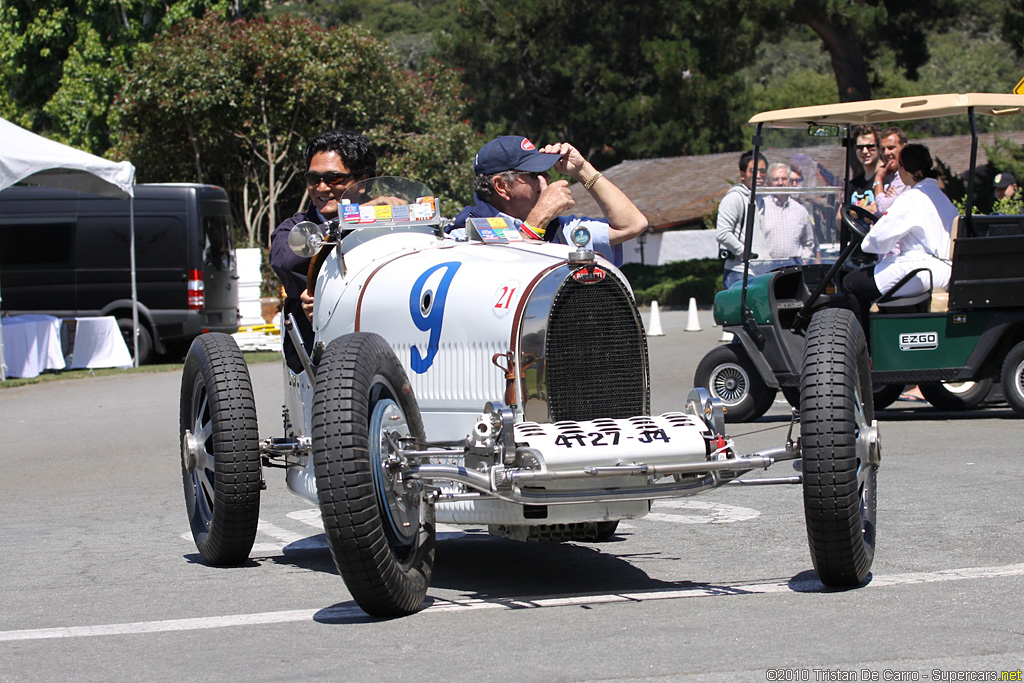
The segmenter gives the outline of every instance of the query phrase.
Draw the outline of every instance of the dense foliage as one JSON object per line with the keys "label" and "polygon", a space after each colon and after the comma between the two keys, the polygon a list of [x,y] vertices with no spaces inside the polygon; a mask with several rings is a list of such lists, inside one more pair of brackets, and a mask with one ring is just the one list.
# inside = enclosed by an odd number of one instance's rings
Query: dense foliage
{"label": "dense foliage", "polygon": [[365,132],[378,149],[380,173],[414,176],[431,186],[450,205],[464,198],[470,181],[470,161],[477,137],[459,117],[462,109],[454,74],[434,64],[420,76],[397,68],[384,44],[358,28],[323,29],[308,21],[287,17],[271,20],[239,20],[227,24],[209,14],[203,19],[182,21],[145,51],[138,53],[116,107],[116,154],[133,159],[141,181],[186,181],[215,183],[226,187],[243,216],[249,244],[265,243],[270,231],[283,217],[274,210],[281,206],[288,215],[297,208],[304,188],[299,176],[304,169],[303,148],[309,137],[333,127]]}
{"label": "dense foliage", "polygon": [[109,147],[108,110],[122,83],[119,69],[131,63],[136,49],[151,41],[155,35],[188,17],[198,17],[210,11],[223,18],[238,16],[252,11],[260,5],[252,0],[42,0],[3,0],[0,4],[0,115],[27,128],[100,155]]}

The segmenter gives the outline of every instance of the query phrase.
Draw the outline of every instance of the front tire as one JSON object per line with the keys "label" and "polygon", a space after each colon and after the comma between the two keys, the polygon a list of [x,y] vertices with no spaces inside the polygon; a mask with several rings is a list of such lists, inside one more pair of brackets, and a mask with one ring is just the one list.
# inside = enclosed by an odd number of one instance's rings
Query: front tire
{"label": "front tire", "polygon": [[1008,403],[1019,415],[1024,415],[1024,342],[1020,342],[1013,347],[1004,359],[1001,374],[1001,383],[1003,392]]}
{"label": "front tire", "polygon": [[807,334],[800,385],[801,397],[801,440],[804,504],[809,545],[815,569],[824,585],[836,587],[858,586],[865,581],[873,561],[876,532],[876,483],[879,455],[877,427],[874,417],[869,361],[863,332],[854,314],[846,309],[822,309],[813,315]]}
{"label": "front tire", "polygon": [[233,567],[247,560],[256,536],[262,480],[256,409],[251,383],[244,357],[231,337],[221,333],[210,333],[196,337],[186,356],[181,384],[179,433],[181,445],[182,474],[186,507],[192,533],[198,550],[208,565]]}
{"label": "front tire", "polygon": [[952,411],[970,410],[976,407],[986,398],[990,391],[993,383],[992,379],[987,378],[976,381],[923,384],[919,387],[924,398],[934,407],[941,410]]}
{"label": "front tire", "polygon": [[329,345],[318,368],[314,393],[312,428],[314,462],[321,513],[332,557],[354,600],[369,614],[382,617],[408,615],[420,609],[432,574],[435,546],[434,510],[419,480],[403,478],[402,473],[407,464],[390,445],[386,435],[422,443],[425,438],[419,410],[404,370],[385,340],[376,334],[356,333],[338,338]]}
{"label": "front tire", "polygon": [[766,413],[774,401],[777,391],[766,385],[742,346],[737,343],[713,348],[699,363],[695,373],[694,386],[706,388],[712,396],[722,401],[727,422],[733,423],[754,421]]}

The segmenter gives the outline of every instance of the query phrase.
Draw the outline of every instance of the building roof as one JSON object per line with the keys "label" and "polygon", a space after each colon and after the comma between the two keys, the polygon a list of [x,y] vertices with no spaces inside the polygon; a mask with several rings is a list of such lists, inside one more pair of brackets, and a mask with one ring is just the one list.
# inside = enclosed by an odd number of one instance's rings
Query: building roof
{"label": "building roof", "polygon": [[[714,213],[722,197],[732,184],[739,182],[738,151],[720,154],[625,161],[604,171],[604,175],[621,189],[647,217],[651,229],[658,230],[686,227],[701,223],[703,218]],[[843,178],[844,148],[839,143],[825,147],[791,148],[763,148],[762,153],[771,161],[798,162],[804,167],[810,156],[834,175]],[[969,167],[970,135],[913,139],[912,142],[926,145],[934,158],[949,167],[957,175],[964,175]],[[571,189],[576,205],[570,212],[579,215],[601,215],[600,208],[587,190],[577,183]],[[980,168],[988,163],[984,145],[993,146],[995,135],[982,133],[979,137],[977,164]],[[1024,145],[1024,131],[997,133],[1000,139]],[[805,167],[805,178],[810,176]]]}

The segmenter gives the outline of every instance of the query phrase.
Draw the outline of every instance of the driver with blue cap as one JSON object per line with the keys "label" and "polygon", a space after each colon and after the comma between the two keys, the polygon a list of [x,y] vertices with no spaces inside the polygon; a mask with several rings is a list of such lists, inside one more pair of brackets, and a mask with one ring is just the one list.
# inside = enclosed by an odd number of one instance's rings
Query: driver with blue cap
{"label": "driver with blue cap", "polygon": [[[484,145],[477,154],[474,162],[476,203],[460,212],[448,228],[450,236],[457,239],[466,239],[465,225],[468,218],[509,217],[526,240],[539,240],[573,245],[572,233],[578,226],[587,227],[592,238],[586,246],[619,266],[622,262],[622,243],[643,233],[648,224],[647,219],[623,192],[583,157],[575,147],[565,142],[548,145],[538,150],[530,140],[521,136],[500,136]],[[575,179],[589,191],[604,214],[604,218],[598,219],[562,214],[572,209],[575,203],[566,180],[550,181],[549,173],[552,169]]]}

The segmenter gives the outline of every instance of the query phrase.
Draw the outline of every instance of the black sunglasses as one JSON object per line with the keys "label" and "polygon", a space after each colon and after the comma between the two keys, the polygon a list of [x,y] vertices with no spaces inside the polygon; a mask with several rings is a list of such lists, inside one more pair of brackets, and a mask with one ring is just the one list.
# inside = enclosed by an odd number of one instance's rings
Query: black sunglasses
{"label": "black sunglasses", "polygon": [[330,172],[322,174],[310,171],[303,174],[307,185],[313,187],[317,186],[322,182],[330,186],[345,182],[355,177],[356,173],[346,173]]}
{"label": "black sunglasses", "polygon": [[865,150],[874,149],[878,146],[874,144],[867,144],[863,145],[855,145],[856,149],[859,150]]}

